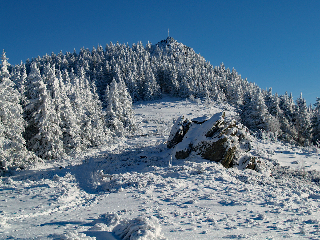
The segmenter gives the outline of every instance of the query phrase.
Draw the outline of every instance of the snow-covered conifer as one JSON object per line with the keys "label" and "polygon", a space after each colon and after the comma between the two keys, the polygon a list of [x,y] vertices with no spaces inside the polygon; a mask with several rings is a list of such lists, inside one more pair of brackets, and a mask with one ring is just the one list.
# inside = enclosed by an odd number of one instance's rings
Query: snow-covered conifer
{"label": "snow-covered conifer", "polygon": [[9,72],[7,68],[9,65],[4,51],[3,50],[2,59],[2,63],[0,75],[0,172],[8,170],[12,168],[23,168],[29,163],[37,159],[25,148],[25,141],[22,135],[24,131],[25,123],[22,116],[22,108],[20,104],[20,95],[18,91],[14,87],[14,83],[10,80],[10,76]]}
{"label": "snow-covered conifer", "polygon": [[119,100],[118,84],[115,79],[114,79],[106,89],[105,93],[106,113],[106,124],[108,128],[118,136],[123,136],[124,134],[124,128],[123,124],[120,120],[121,113],[122,111],[121,106]]}
{"label": "snow-covered conifer", "polygon": [[108,127],[112,131],[118,136],[122,136],[133,133],[135,131],[135,127],[134,114],[132,108],[132,101],[130,96],[127,90],[125,83],[121,80],[118,82],[114,79],[107,88],[105,93],[106,109],[106,122]]}
{"label": "snow-covered conifer", "polygon": [[67,82],[64,82],[60,71],[57,71],[57,81],[59,82],[60,90],[60,97],[59,95],[60,101],[59,109],[60,115],[60,127],[62,132],[62,136],[63,146],[66,153],[72,152],[78,152],[83,149],[81,142],[81,132],[80,121],[78,117],[75,113],[69,98],[67,94],[70,94],[70,86],[67,85],[71,83],[68,75],[64,76],[69,79]]}
{"label": "snow-covered conifer", "polygon": [[251,100],[246,102],[244,109],[241,116],[245,125],[249,127],[250,129],[255,131],[257,130],[274,131],[274,124],[275,119],[271,117],[265,104],[264,100],[263,95],[260,89],[258,91],[250,97]]}
{"label": "snow-covered conifer", "polygon": [[85,75],[84,69],[80,68],[79,76],[72,76],[71,82],[73,83],[73,89],[70,98],[73,106],[74,112],[79,120],[81,131],[81,138],[82,146],[91,147],[100,145],[107,140],[108,136],[108,131],[105,126],[104,114],[102,110],[102,104],[96,92],[96,88],[94,82],[90,83],[89,82]]}
{"label": "snow-covered conifer", "polygon": [[151,69],[149,67],[146,71],[142,85],[142,95],[143,100],[147,100],[159,99],[161,96],[160,86],[159,86],[153,73]]}
{"label": "snow-covered conifer", "polygon": [[313,142],[317,145],[319,146],[320,144],[320,98],[317,98],[316,103],[313,105],[315,106],[314,113],[312,120],[313,132]]}
{"label": "snow-covered conifer", "polygon": [[[126,83],[122,80],[120,80],[118,85],[119,93],[119,101],[122,107],[121,108],[122,110],[120,119],[124,126],[125,131],[130,134],[132,134],[136,129],[135,122],[134,113],[132,109],[132,100],[130,95],[127,90]],[[157,86],[154,87],[156,88],[152,90],[156,90]]]}
{"label": "snow-covered conifer", "polygon": [[105,114],[102,110],[102,103],[99,99],[96,88],[96,87],[93,81],[90,87],[86,88],[91,92],[88,92],[87,99],[90,103],[87,108],[87,113],[89,117],[90,121],[91,129],[91,146],[97,146],[101,145],[106,142],[109,138],[109,132],[105,124]]}
{"label": "snow-covered conifer", "polygon": [[64,154],[62,139],[62,133],[59,125],[60,123],[60,118],[55,108],[51,95],[43,81],[36,63],[33,63],[31,67],[31,71],[27,78],[28,84],[26,91],[27,99],[27,104],[25,108],[25,118],[27,121],[27,127],[24,135],[27,142],[28,149],[34,152],[38,156],[44,159],[56,159]]}
{"label": "snow-covered conifer", "polygon": [[308,110],[305,99],[302,96],[302,92],[300,96],[297,100],[297,105],[298,109],[297,116],[295,123],[296,126],[298,131],[298,142],[303,145],[309,145],[310,143],[311,138],[312,134],[311,127],[311,117],[308,111]]}

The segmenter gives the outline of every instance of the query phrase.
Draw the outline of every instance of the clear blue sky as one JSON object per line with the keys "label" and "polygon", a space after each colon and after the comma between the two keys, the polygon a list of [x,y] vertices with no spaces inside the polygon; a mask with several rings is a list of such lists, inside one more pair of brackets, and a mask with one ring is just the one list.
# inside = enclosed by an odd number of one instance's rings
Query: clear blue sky
{"label": "clear blue sky", "polygon": [[141,41],[144,45],[149,41],[154,44],[167,37],[167,30],[170,29],[170,35],[178,41],[192,48],[203,56],[215,66],[224,61],[225,67],[233,68],[250,82],[254,82],[263,89],[273,87],[273,93],[283,94],[287,91],[292,92],[295,99],[302,93],[308,104],[315,102],[316,97],[320,96],[320,0],[314,0],[243,0],[206,0],[202,1],[190,0],[152,0],[146,1],[100,0],[37,0],[22,1],[18,0],[0,0],[0,48],[5,50],[11,64],[17,64],[29,58],[40,56],[54,52],[78,51],[83,47],[91,49],[99,44],[103,46],[111,41],[115,42],[132,44]]}

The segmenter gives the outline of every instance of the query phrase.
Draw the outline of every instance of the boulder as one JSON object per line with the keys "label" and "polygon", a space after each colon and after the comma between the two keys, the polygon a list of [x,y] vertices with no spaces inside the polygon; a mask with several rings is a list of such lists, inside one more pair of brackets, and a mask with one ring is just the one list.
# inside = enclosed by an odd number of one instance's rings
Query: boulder
{"label": "boulder", "polygon": [[178,118],[175,123],[171,130],[171,133],[169,137],[167,142],[167,146],[168,148],[172,148],[183,140],[183,138],[188,131],[191,124],[191,121],[187,119],[184,118],[184,116],[182,116]]}
{"label": "boulder", "polygon": [[172,129],[167,143],[167,147],[173,149],[174,155],[176,159],[184,159],[190,156],[192,152],[199,155],[203,158],[212,161],[219,162],[226,168],[237,166],[240,168],[248,168],[255,169],[256,165],[256,159],[250,154],[251,146],[251,136],[247,128],[234,120],[226,120],[224,111],[210,117],[206,116],[189,120],[182,116],[176,121]]}

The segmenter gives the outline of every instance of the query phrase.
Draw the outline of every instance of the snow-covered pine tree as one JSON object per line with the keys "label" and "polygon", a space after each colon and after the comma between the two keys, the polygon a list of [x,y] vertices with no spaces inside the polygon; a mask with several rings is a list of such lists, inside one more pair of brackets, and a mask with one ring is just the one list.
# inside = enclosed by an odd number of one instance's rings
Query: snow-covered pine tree
{"label": "snow-covered pine tree", "polygon": [[131,134],[136,130],[133,110],[132,109],[132,100],[127,90],[125,83],[121,80],[118,82],[114,79],[107,88],[105,93],[106,111],[106,119],[107,127],[119,137]]}
{"label": "snow-covered pine tree", "polygon": [[282,112],[283,116],[280,115],[279,121],[281,126],[282,134],[281,139],[290,142],[295,142],[297,138],[298,133],[297,132],[295,124],[294,126],[295,117],[296,119],[295,107],[292,96],[292,94],[288,95],[287,91],[285,94],[280,96],[279,99],[279,105],[280,109]]}
{"label": "snow-covered pine tree", "polygon": [[192,76],[190,71],[188,70],[184,72],[180,72],[178,81],[179,83],[179,87],[178,96],[185,98],[187,98],[194,94],[194,89],[192,85],[193,84],[192,80]]}
{"label": "snow-covered pine tree", "polygon": [[[91,145],[90,138],[90,132],[84,131],[85,128],[90,120],[88,118],[84,105],[84,101],[86,101],[84,93],[84,84],[80,82],[80,78],[76,74],[70,73],[70,79],[68,72],[63,72],[63,78],[66,89],[66,92],[69,99],[72,107],[72,111],[76,116],[75,120],[75,124],[80,130],[80,145],[82,149],[85,149]],[[85,77],[84,69],[80,67],[80,71],[81,75],[80,77],[84,79]]]}
{"label": "snow-covered pine tree", "polygon": [[21,86],[20,80],[21,78],[21,70],[19,65],[17,66],[15,66],[12,70],[11,74],[10,75],[10,79],[14,84],[16,88],[16,90],[17,88],[20,94],[22,93],[19,90],[19,89]]}
{"label": "snow-covered pine tree", "polygon": [[313,140],[314,144],[315,144],[320,147],[320,98],[317,98],[316,103],[314,105],[315,107],[313,116],[312,121],[313,136]]}
{"label": "snow-covered pine tree", "polygon": [[126,80],[126,84],[128,88],[128,92],[129,92],[132,99],[135,102],[139,100],[140,100],[139,92],[137,84],[137,74],[135,70],[135,66],[133,66],[133,69],[127,73]]}
{"label": "snow-covered pine tree", "polygon": [[114,133],[118,136],[120,137],[126,134],[123,133],[125,132],[123,124],[120,120],[121,112],[122,112],[121,105],[119,101],[118,83],[117,83],[115,79],[113,79],[113,81],[108,85],[106,89],[104,99],[105,97],[106,111],[106,126]]}
{"label": "snow-covered pine tree", "polygon": [[105,119],[105,113],[102,109],[102,103],[99,99],[99,97],[97,93],[97,89],[94,82],[92,82],[90,87],[86,89],[91,90],[88,95],[88,100],[89,100],[91,104],[87,107],[88,113],[91,123],[91,146],[95,147],[101,145],[109,140],[110,134],[110,132],[108,128],[106,128]]}
{"label": "snow-covered pine tree", "polygon": [[156,77],[160,87],[162,93],[178,96],[179,90],[178,74],[176,70],[171,63],[165,62],[168,60],[166,59],[165,59],[163,64],[160,65],[158,70],[156,74]]}
{"label": "snow-covered pine tree", "polygon": [[149,100],[157,99],[161,98],[161,92],[160,87],[157,82],[155,77],[150,67],[146,70],[142,84],[142,90],[143,90],[141,94],[143,99],[144,100],[148,101]]}
{"label": "snow-covered pine tree", "polygon": [[191,96],[193,92],[190,85],[189,81],[189,77],[188,76],[184,76],[181,80],[179,86],[179,96],[183,98],[187,98]]}
{"label": "snow-covered pine tree", "polygon": [[108,140],[108,135],[109,133],[105,125],[105,120],[104,113],[102,110],[102,104],[96,92],[96,88],[93,82],[89,84],[89,81],[85,75],[85,70],[81,66],[79,76],[73,76],[72,80],[74,89],[73,90],[73,94],[71,97],[71,101],[73,105],[75,115],[80,119],[81,137],[82,145],[88,147],[93,147],[98,146]]}
{"label": "snow-covered pine tree", "polygon": [[224,91],[228,100],[228,102],[232,104],[237,106],[242,105],[243,101],[243,88],[241,84],[242,81],[235,69],[233,69],[230,75],[230,79],[228,84],[226,84]]}
{"label": "snow-covered pine tree", "polygon": [[22,114],[23,110],[20,104],[20,95],[18,91],[14,87],[14,83],[10,79],[10,75],[8,69],[8,58],[3,50],[2,57],[2,63],[0,75],[0,176],[1,172],[11,170],[9,169],[24,168],[28,164],[32,162],[37,160],[36,156],[35,156],[26,149],[25,145],[25,141],[22,135],[24,131],[25,123],[23,119]]}
{"label": "snow-covered pine tree", "polygon": [[60,97],[59,113],[60,111],[60,126],[62,133],[62,138],[64,149],[67,154],[71,152],[80,152],[83,148],[81,141],[81,133],[80,122],[78,118],[75,113],[69,98],[67,94],[70,94],[70,90],[71,86],[67,86],[70,84],[70,80],[68,74],[65,75],[66,81],[65,83],[63,79],[60,71],[58,69],[56,76],[57,81],[59,82],[60,94],[59,99]]}
{"label": "snow-covered pine tree", "polygon": [[293,99],[292,94],[288,95],[287,91],[285,94],[280,97],[280,105],[279,105],[287,119],[288,119],[289,123],[293,123],[295,118],[295,108]]}
{"label": "snow-covered pine tree", "polygon": [[44,70],[46,78],[47,86],[49,92],[51,96],[53,105],[56,112],[60,120],[59,125],[62,132],[62,137],[63,147],[65,152],[68,153],[72,151],[74,152],[78,152],[82,149],[81,140],[81,130],[79,121],[76,116],[74,112],[68,96],[71,92],[72,85],[70,83],[70,79],[68,73],[66,69],[64,71],[64,78],[59,70],[55,70],[54,66],[47,65]]}
{"label": "snow-covered pine tree", "polygon": [[212,87],[210,95],[211,99],[212,99],[218,102],[222,102],[226,100],[226,97],[224,93],[220,88],[216,80],[213,84],[213,87]]}
{"label": "snow-covered pine tree", "polygon": [[310,142],[312,138],[311,121],[311,117],[308,111],[308,110],[305,99],[302,96],[302,92],[297,100],[297,105],[298,109],[297,116],[295,123],[296,127],[298,131],[298,142],[302,145],[306,145],[306,146],[310,145]]}
{"label": "snow-covered pine tree", "polygon": [[[120,80],[118,84],[119,100],[119,101],[122,107],[121,106],[122,111],[120,116],[121,116],[120,120],[123,124],[126,134],[133,134],[136,129],[134,114],[132,107],[132,99],[127,89],[125,82],[121,79]],[[156,85],[153,90],[156,91],[157,87]]]}
{"label": "snow-covered pine tree", "polygon": [[266,101],[266,105],[270,114],[271,114],[271,120],[269,124],[269,130],[275,133],[276,133],[277,136],[282,136],[282,131],[281,122],[285,122],[286,120],[282,111],[279,106],[280,102],[280,100],[277,93],[273,95],[272,96],[272,92],[271,88],[270,88],[267,94],[268,96],[265,97]]}
{"label": "snow-covered pine tree", "polygon": [[55,159],[64,155],[64,152],[62,140],[62,133],[60,127],[60,117],[55,108],[51,95],[43,81],[36,63],[34,62],[31,67],[31,71],[27,79],[27,83],[28,83],[26,91],[27,100],[27,104],[25,108],[25,118],[27,122],[27,126],[24,134],[27,144],[28,149],[34,152],[35,154],[43,159]]}
{"label": "snow-covered pine tree", "polygon": [[14,67],[12,72],[11,75],[11,79],[15,85],[15,87],[18,91],[20,94],[20,105],[24,107],[26,103],[25,94],[25,88],[27,75],[26,70],[25,63],[24,65],[21,61],[21,64]]}
{"label": "snow-covered pine tree", "polygon": [[283,111],[280,108],[280,100],[277,93],[268,97],[268,100],[266,100],[266,104],[268,108],[269,113],[273,116],[279,119],[280,115],[283,115]]}
{"label": "snow-covered pine tree", "polygon": [[22,107],[24,107],[26,103],[25,87],[26,83],[27,75],[26,68],[25,64],[21,63],[20,71],[21,71],[20,77],[20,81],[19,81],[20,83],[18,87],[18,91],[20,92],[21,96],[21,100],[20,100]]}
{"label": "snow-covered pine tree", "polygon": [[271,86],[265,93],[264,96],[265,94],[264,100],[265,98],[265,103],[270,113],[270,110],[273,99],[272,90]]}
{"label": "snow-covered pine tree", "polygon": [[[244,108],[242,112],[241,117],[245,125],[249,127],[251,130],[255,131],[260,130],[276,132],[274,131],[278,130],[274,127],[276,123],[275,124],[276,119],[272,117],[269,113],[264,101],[263,95],[260,89],[258,89],[258,91],[254,93],[253,94],[253,95],[249,97],[244,106]],[[278,128],[278,123],[277,126]]]}

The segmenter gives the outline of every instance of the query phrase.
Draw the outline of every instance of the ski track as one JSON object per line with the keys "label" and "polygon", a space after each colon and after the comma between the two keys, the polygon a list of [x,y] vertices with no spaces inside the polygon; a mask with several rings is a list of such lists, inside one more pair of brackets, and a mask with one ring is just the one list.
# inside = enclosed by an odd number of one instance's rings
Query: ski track
{"label": "ski track", "polygon": [[299,148],[277,142],[254,140],[252,151],[266,163],[266,169],[260,173],[251,170],[225,169],[222,165],[204,160],[195,155],[183,160],[171,160],[171,150],[167,149],[165,143],[175,119],[182,115],[192,118],[225,110],[229,118],[237,116],[229,106],[213,106],[208,103],[193,102],[168,98],[147,103],[136,103],[134,107],[139,128],[138,135],[118,140],[112,144],[91,150],[78,156],[70,157],[54,163],[49,163],[19,172],[13,176],[0,178],[0,239],[120,239],[112,233],[113,228],[123,219],[132,219],[139,216],[146,217],[156,216],[161,227],[163,238],[174,239],[320,239],[320,217],[319,213],[320,195],[318,165],[320,154],[316,148]]}

